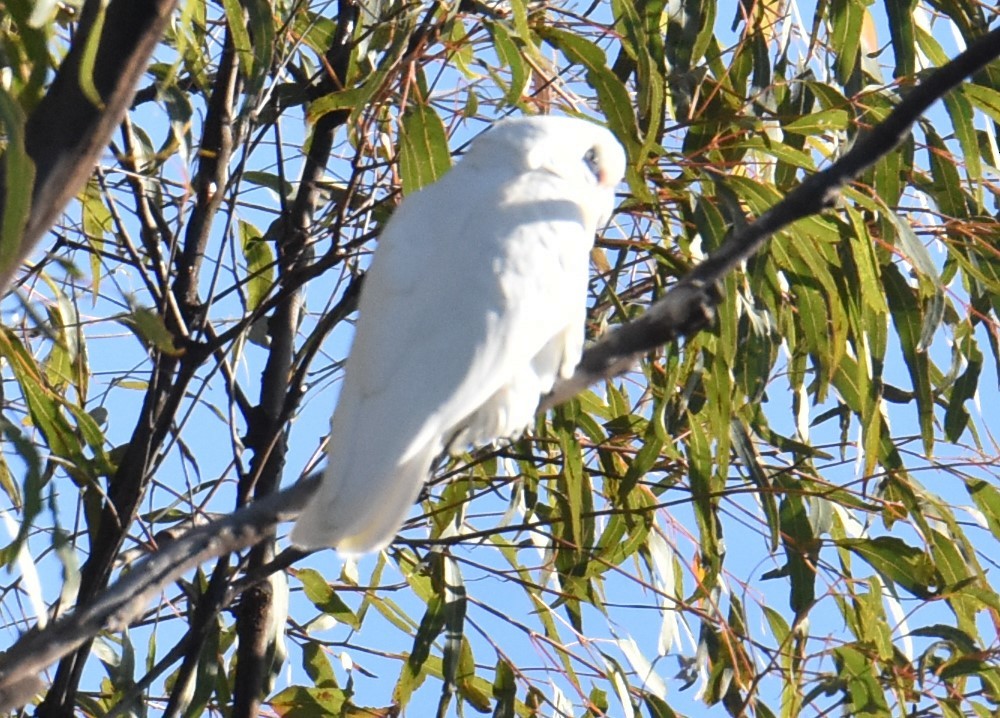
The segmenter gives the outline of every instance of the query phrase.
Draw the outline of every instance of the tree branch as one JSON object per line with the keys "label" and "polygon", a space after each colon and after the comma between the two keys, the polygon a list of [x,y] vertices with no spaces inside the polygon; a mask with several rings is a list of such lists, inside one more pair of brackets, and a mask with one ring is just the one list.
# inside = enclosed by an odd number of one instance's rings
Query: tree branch
{"label": "tree branch", "polygon": [[[346,110],[327,114],[318,121],[311,134],[296,196],[282,226],[283,230],[277,243],[279,285],[290,290],[276,307],[269,320],[272,341],[261,378],[260,401],[253,411],[245,446],[254,452],[249,473],[242,477],[238,489],[238,505],[274,494],[279,488],[286,459],[289,420],[302,396],[301,384],[290,384],[295,352],[295,343],[303,308],[302,276],[296,271],[307,264],[307,240],[321,180],[333,149],[336,134],[351,114]],[[275,602],[272,585],[259,581],[242,597],[236,619],[238,640],[232,711],[233,718],[249,718],[259,715],[270,669],[271,644],[276,638],[269,634]],[[328,75],[321,84],[328,90],[346,85],[353,51],[353,31],[360,10],[352,1],[340,0],[337,13],[337,29],[325,54]],[[274,558],[274,532],[251,550],[247,563],[248,571],[254,572]]]}
{"label": "tree branch", "polygon": [[98,598],[53,622],[43,630],[26,632],[0,659],[0,710],[8,709],[31,697],[39,675],[53,662],[103,631],[118,631],[128,626],[167,585],[191,569],[212,558],[246,548],[269,536],[278,523],[291,520],[302,510],[318,484],[319,476],[314,475],[281,492],[256,502],[220,519],[193,529],[136,564]]}
{"label": "tree branch", "polygon": [[[30,209],[13,261],[0,268],[0,293],[8,288],[13,277],[37,243],[84,184],[131,101],[138,80],[144,72],[177,0],[115,0],[102,9],[102,2],[86,2],[72,45],[45,96],[32,112],[25,125],[25,150],[36,167]],[[98,47],[91,70],[92,84],[104,104],[96,107],[81,86],[80,79],[87,66],[87,47]],[[22,182],[22,177],[8,177],[0,175],[0,225],[3,221],[7,181]],[[91,43],[91,34],[95,29],[101,33],[97,43]]]}
{"label": "tree branch", "polygon": [[834,205],[843,187],[890,152],[909,135],[912,125],[932,104],[1000,55],[1000,31],[1000,26],[985,35],[950,62],[938,69],[914,87],[883,121],[857,139],[852,148],[829,167],[808,177],[781,201],[754,221],[737,230],[708,258],[674,285],[638,319],[608,332],[585,351],[572,377],[560,381],[540,404],[542,410],[556,406],[596,383],[627,371],[645,353],[663,344],[694,333],[708,324],[720,299],[713,289],[727,274],[758,251],[772,235],[796,221]]}

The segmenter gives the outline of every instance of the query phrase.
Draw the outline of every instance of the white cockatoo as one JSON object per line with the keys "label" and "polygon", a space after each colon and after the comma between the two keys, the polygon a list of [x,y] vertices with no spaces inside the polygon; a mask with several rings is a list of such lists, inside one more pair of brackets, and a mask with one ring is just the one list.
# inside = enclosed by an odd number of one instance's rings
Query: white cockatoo
{"label": "white cockatoo", "polygon": [[613,209],[614,190],[625,170],[624,150],[607,129],[577,118],[541,116],[503,120],[476,139],[460,162],[435,183],[405,198],[382,231],[359,301],[359,318],[328,445],[328,464],[317,492],[294,526],[290,539],[301,548],[335,547],[342,555],[353,556],[385,548],[399,530],[441,452],[518,435],[531,423],[541,395],[549,391],[558,377],[571,375],[583,349],[590,252],[598,228],[608,220]]}

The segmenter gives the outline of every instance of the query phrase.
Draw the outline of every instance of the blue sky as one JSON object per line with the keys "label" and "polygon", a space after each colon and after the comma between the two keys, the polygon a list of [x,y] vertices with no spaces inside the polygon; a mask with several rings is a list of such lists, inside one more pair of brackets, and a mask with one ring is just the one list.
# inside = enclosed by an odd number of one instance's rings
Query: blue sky
{"label": "blue sky", "polygon": [[[572,648],[602,670],[609,670],[608,657],[628,669],[631,660],[619,641],[631,640],[652,665],[673,707],[694,715],[724,715],[719,706],[708,713],[696,699],[698,684],[682,691],[675,677],[680,662],[694,658],[694,644],[682,627],[679,640],[666,657],[657,657],[662,624],[678,616],[660,612],[660,601],[646,585],[663,578],[636,564],[633,576],[619,575],[605,582],[606,602],[614,607],[611,621],[594,609],[585,609],[586,634]],[[233,433],[225,397],[218,373],[194,382],[179,442],[172,442],[143,507],[160,512],[174,503],[184,509],[191,494],[198,500],[212,496],[209,511],[226,511],[233,501],[231,475]],[[530,634],[518,635],[507,619],[488,610],[497,607],[507,616],[529,616],[534,609],[515,585],[487,577],[502,568],[503,557],[485,547],[471,547],[454,552],[472,597],[489,596],[491,606],[471,606],[466,631],[480,662],[495,662],[492,641],[503,638],[502,648],[518,666],[532,666],[548,699],[558,704],[560,693],[579,710],[580,698],[560,675],[552,650]],[[145,351],[127,328],[106,320],[111,312],[127,310],[123,302],[116,309],[114,296],[147,303],[141,283],[127,272],[117,271],[103,279],[106,290],[96,305],[78,304],[82,316],[95,322],[87,332],[92,372],[91,402],[106,410],[108,441],[114,446],[128,439],[141,390],[113,383],[122,374],[135,368],[134,381],[145,379]],[[758,628],[766,624],[760,605],[786,610],[788,585],[782,580],[762,581],[760,576],[784,563],[783,554],[769,555],[761,532],[761,512],[752,495],[726,502],[729,519],[725,525],[729,578],[721,597],[723,611],[734,597],[741,599]],[[314,363],[307,395],[292,430],[286,475],[288,482],[315,464],[338,389],[337,364],[349,342],[350,329],[342,326],[327,340],[326,357]],[[314,634],[332,642],[331,659],[344,653],[375,677],[353,671],[358,704],[384,704],[398,675],[398,663],[357,647],[394,654],[411,648],[384,618],[372,616],[356,643],[342,624]],[[666,555],[682,565],[680,596],[690,595],[693,580],[687,568],[698,548],[695,520],[682,492],[677,505],[659,515]],[[309,287],[304,332],[336,301],[345,284],[330,272]],[[29,544],[37,561],[47,602],[57,599],[64,567],[49,549],[47,537],[39,536]],[[270,189],[258,188],[241,195],[241,216],[264,231],[276,215],[277,197]],[[776,429],[793,436],[796,426],[790,395],[779,379],[770,387],[767,414]],[[291,113],[282,120],[283,141],[288,147],[284,176],[294,180],[299,170],[296,148],[305,136],[302,118]],[[160,652],[178,638],[172,625],[139,627],[129,632],[140,658],[154,639]],[[234,369],[248,387],[255,386],[265,350],[248,342],[233,358]],[[134,120],[148,131],[154,148],[170,136],[161,106],[148,104]],[[60,482],[59,521],[72,532],[82,528],[74,489]],[[837,640],[845,633],[841,617],[831,611],[812,614],[811,633]],[[969,503],[960,485],[943,474],[926,480],[926,484],[951,503]],[[409,715],[423,715],[437,704],[439,683],[429,682],[417,693]],[[335,581],[342,564],[333,552],[324,552],[303,563]],[[825,477],[856,481],[855,456],[835,457]],[[903,596],[901,611],[919,610],[911,619],[920,624],[935,623],[934,611],[947,611],[941,606],[917,605]],[[888,406],[895,430],[918,432],[909,408]],[[301,621],[315,614],[292,580],[292,613]],[[277,689],[287,681],[308,683],[295,650]],[[394,595],[402,609],[418,620],[424,607],[403,589]],[[954,37],[947,25],[938,21],[932,32],[951,56],[956,50]],[[345,180],[350,170],[346,152],[329,165],[330,180]],[[813,441],[838,440],[839,429],[831,422],[812,429]],[[887,31],[880,4],[871,7],[880,46],[887,42]],[[944,367],[950,363],[946,336],[930,347],[935,360]],[[795,19],[789,23],[791,56],[805,52]],[[888,378],[906,388],[910,384],[898,354]],[[216,317],[230,305],[234,319],[243,313],[235,295],[215,306]],[[444,96],[462,75],[444,72],[436,84]],[[982,403],[989,408],[997,398],[994,381],[984,380]],[[374,557],[361,561],[356,574],[364,584],[377,562]],[[498,515],[508,510],[509,492],[502,491],[490,509]],[[457,129],[451,146],[461,145],[476,128],[471,124]],[[174,158],[169,169],[181,186],[189,170]],[[92,660],[85,685],[96,686],[102,671]],[[979,415],[976,420],[997,434],[996,418]],[[722,12],[716,23],[724,37],[732,18]],[[810,26],[812,9],[802,6],[799,11],[806,31]],[[197,138],[201,116],[196,109],[190,134]],[[425,536],[426,528],[420,524],[406,532],[410,536]],[[833,404],[808,408],[813,419]],[[49,290],[41,286],[39,295],[27,294],[30,301],[48,296]],[[763,691],[777,700],[777,682]],[[396,573],[390,566],[382,582],[391,583]],[[334,660],[338,676],[346,682],[347,672]],[[274,173],[275,167],[264,164],[250,169]],[[4,306],[11,325],[18,309]],[[931,255],[940,262],[944,254],[932,244]],[[220,288],[229,285],[224,273],[215,278]],[[495,515],[469,521],[491,525]],[[944,113],[937,107],[931,116],[946,123]],[[177,590],[172,587],[165,600],[177,600]],[[214,289],[211,279],[203,289],[206,296]],[[70,210],[66,221],[76,222],[75,209]]]}

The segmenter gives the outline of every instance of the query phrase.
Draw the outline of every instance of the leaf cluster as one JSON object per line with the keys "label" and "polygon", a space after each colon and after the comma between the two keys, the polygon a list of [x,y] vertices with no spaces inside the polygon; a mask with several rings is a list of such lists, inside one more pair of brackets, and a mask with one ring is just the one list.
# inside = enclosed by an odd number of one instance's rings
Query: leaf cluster
{"label": "leaf cluster", "polygon": [[[996,384],[1000,362],[996,123],[1000,122],[1000,66],[993,62],[943,99],[892,152],[846,187],[839,206],[789,225],[722,283],[714,325],[683,342],[645,353],[630,370],[541,415],[528,437],[441,463],[408,527],[386,553],[333,571],[331,555],[290,556],[270,529],[177,580],[135,621],[102,619],[99,635],[80,635],[57,667],[7,700],[37,701],[39,715],[120,713],[333,715],[490,714],[495,716],[860,715],[991,715],[1000,703],[997,582],[990,572],[1000,535]],[[272,494],[316,464],[347,352],[356,300],[379,229],[402,194],[432,182],[487,123],[511,113],[556,112],[601,118],[627,149],[630,164],[616,214],[594,249],[588,329],[592,339],[633,320],[715,249],[883,121],[926,73],[984,34],[997,12],[975,2],[822,2],[805,18],[778,4],[614,0],[609,3],[352,2],[348,0],[189,0],[175,9],[107,153],[30,260],[3,305],[0,488],[15,528],[0,560],[18,572],[0,596],[11,630],[97,603],[110,580],[152,591],[129,572],[192,527]],[[68,47],[80,47],[79,92],[97,108],[108,96],[96,83],[101,37],[81,32],[96,6],[7,0],[0,15],[0,121],[4,129],[0,267],[17,260],[33,208],[30,124]]]}

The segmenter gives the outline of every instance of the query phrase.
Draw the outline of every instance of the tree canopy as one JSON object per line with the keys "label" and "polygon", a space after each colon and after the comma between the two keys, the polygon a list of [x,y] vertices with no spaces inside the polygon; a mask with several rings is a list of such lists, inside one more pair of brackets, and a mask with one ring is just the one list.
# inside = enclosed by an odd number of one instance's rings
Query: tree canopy
{"label": "tree canopy", "polygon": [[[31,633],[0,660],[0,701],[36,715],[344,715],[644,716],[993,715],[1000,707],[1000,584],[995,577],[1000,533],[1000,338],[999,63],[978,67],[903,134],[897,129],[838,193],[808,197],[813,179],[886,125],[951,59],[985,36],[999,11],[975,0],[831,0],[810,4],[755,2],[414,2],[338,0],[79,0],[75,2],[0,0],[0,279],[9,285],[3,302],[0,496],[11,538],[0,554],[9,577],[0,596],[10,645],[35,625],[91,616],[74,634]],[[697,296],[705,321],[680,321],[669,334],[684,340],[628,345],[626,371],[566,392],[523,439],[441,461],[405,529],[387,551],[354,563],[287,550],[283,509],[257,521],[260,534],[226,522],[238,508],[266,503],[319,465],[368,258],[398,199],[441,176],[469,141],[501,116],[564,113],[607,124],[626,149],[630,163],[614,215],[593,250],[587,336],[604,348],[618,326],[639,326],[651,308],[787,196],[800,217]],[[202,564],[159,586],[154,561],[175,545]],[[107,602],[109,584],[142,603],[125,612]],[[42,664],[13,681],[28,652]]]}

